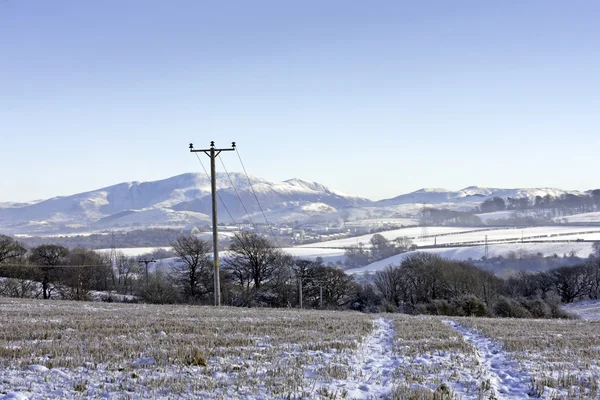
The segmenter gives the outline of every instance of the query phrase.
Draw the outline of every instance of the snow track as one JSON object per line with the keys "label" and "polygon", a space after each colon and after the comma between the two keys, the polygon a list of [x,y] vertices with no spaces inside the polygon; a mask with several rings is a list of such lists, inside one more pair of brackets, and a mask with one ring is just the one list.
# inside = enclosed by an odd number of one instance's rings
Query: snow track
{"label": "snow track", "polygon": [[490,395],[499,400],[520,399],[531,397],[534,395],[530,386],[531,378],[527,372],[520,370],[518,362],[509,360],[508,354],[502,349],[502,345],[494,342],[483,336],[476,330],[467,328],[460,324],[449,320],[443,322],[460,333],[461,333],[466,342],[473,346],[476,351],[478,360],[481,367],[482,379],[488,382]]}
{"label": "snow track", "polygon": [[318,386],[321,393],[339,394],[341,398],[360,399],[376,399],[389,398],[393,385],[394,372],[399,364],[399,362],[392,352],[395,335],[394,321],[387,318],[380,318],[374,321],[374,330],[354,353],[350,355],[348,362],[351,368],[346,379],[337,379],[326,382],[321,382]]}

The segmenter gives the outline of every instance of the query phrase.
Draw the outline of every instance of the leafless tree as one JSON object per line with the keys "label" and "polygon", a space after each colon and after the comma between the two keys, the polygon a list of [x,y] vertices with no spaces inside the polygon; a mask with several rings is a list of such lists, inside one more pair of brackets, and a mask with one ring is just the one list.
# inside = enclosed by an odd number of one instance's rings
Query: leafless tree
{"label": "leafless tree", "polygon": [[134,277],[139,271],[139,264],[135,258],[126,256],[122,251],[116,252],[116,260],[114,260],[115,265],[113,265],[112,278],[114,288],[120,293],[125,294],[133,294],[133,289]]}
{"label": "leafless tree", "polygon": [[400,302],[403,301],[406,293],[406,284],[403,276],[402,275],[402,270],[398,267],[389,266],[381,271],[376,272],[374,279],[375,286],[386,301],[396,306],[400,305]]}
{"label": "leafless tree", "polygon": [[237,283],[242,291],[242,296],[247,297],[252,293],[256,294],[262,290],[264,285],[270,282],[271,280],[280,269],[288,266],[287,262],[288,258],[283,252],[272,245],[269,240],[258,234],[249,232],[244,232],[240,233],[236,233],[232,239],[229,249],[230,255],[224,259],[224,269],[228,274],[231,280]]}
{"label": "leafless tree", "polygon": [[26,253],[26,249],[17,241],[13,238],[9,236],[5,235],[0,235],[0,264],[15,260],[21,257]]}
{"label": "leafless tree", "polygon": [[30,257],[30,261],[37,265],[39,269],[40,277],[42,282],[43,298],[48,300],[50,293],[50,287],[51,279],[55,276],[58,271],[57,267],[63,263],[68,254],[68,249],[62,246],[59,246],[50,244],[48,245],[41,245],[32,249]]}
{"label": "leafless tree", "polygon": [[183,289],[185,297],[192,300],[196,300],[205,295],[213,291],[213,287],[212,283],[213,277],[212,264],[210,254],[212,246],[206,241],[200,239],[194,236],[181,236],[171,243],[173,250],[178,258],[178,264],[175,269],[175,277],[176,281]]}
{"label": "leafless tree", "polygon": [[102,275],[102,269],[106,267],[106,262],[100,254],[88,249],[77,248],[70,251],[65,260],[66,267],[59,270],[57,285],[57,289],[63,298],[73,300],[89,300],[91,290],[97,275]]}

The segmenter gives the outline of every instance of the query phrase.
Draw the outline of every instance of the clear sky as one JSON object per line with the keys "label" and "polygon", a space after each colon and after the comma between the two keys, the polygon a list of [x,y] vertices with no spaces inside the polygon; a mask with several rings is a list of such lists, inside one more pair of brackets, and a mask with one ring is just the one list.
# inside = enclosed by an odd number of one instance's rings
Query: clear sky
{"label": "clear sky", "polygon": [[[600,2],[594,0],[420,1],[277,0],[269,1],[41,0],[0,0],[0,201],[30,200],[87,191],[125,181],[160,179],[187,172],[201,172],[198,161],[187,149],[189,141],[200,149],[213,140],[222,147],[236,140],[249,173],[273,181],[301,178],[374,199],[391,197],[424,187],[456,189],[472,185],[495,187],[556,187],[581,190],[600,187]],[[229,152],[223,158],[229,171],[241,171],[237,157]]]}

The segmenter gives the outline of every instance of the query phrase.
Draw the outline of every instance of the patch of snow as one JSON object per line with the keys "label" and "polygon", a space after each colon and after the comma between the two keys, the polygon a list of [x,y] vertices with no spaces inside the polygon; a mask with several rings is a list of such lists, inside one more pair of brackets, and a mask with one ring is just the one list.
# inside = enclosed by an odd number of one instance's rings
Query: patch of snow
{"label": "patch of snow", "polygon": [[47,367],[37,364],[31,364],[33,365],[29,365],[28,370],[36,372],[47,372],[49,369]]}
{"label": "patch of snow", "polygon": [[464,339],[476,349],[477,358],[482,368],[482,374],[489,384],[491,393],[489,397],[500,400],[507,399],[521,399],[536,395],[530,389],[531,376],[524,370],[519,365],[517,361],[510,360],[507,354],[502,348],[501,344],[495,343],[489,339],[481,335],[478,331],[466,328],[460,324],[450,320],[442,321],[457,331],[462,335]]}
{"label": "patch of snow", "polygon": [[568,312],[578,315],[581,319],[585,320],[596,321],[600,321],[600,300],[589,300],[568,304],[563,306],[563,309]]}
{"label": "patch of snow", "polygon": [[26,393],[18,392],[12,392],[0,397],[0,400],[25,400],[29,399],[28,395],[24,394]]}
{"label": "patch of snow", "polygon": [[328,393],[346,393],[348,398],[357,399],[387,398],[391,392],[394,380],[394,371],[398,365],[398,361],[392,351],[395,334],[394,321],[388,318],[379,318],[374,321],[375,329],[364,341],[358,349],[350,358],[350,363],[353,371],[347,379],[335,379],[331,381],[317,383],[317,393],[325,387]]}
{"label": "patch of snow", "polygon": [[151,357],[141,357],[132,362],[132,366],[137,367],[143,367],[153,365],[155,364],[155,359]]}

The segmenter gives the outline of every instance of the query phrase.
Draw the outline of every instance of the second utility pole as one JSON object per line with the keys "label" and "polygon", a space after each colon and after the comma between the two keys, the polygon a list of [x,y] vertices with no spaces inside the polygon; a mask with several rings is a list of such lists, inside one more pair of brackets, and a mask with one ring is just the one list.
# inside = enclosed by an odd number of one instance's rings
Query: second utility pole
{"label": "second utility pole", "polygon": [[222,149],[215,149],[214,141],[210,141],[210,149],[195,150],[192,143],[189,144],[190,152],[203,152],[211,158],[211,183],[212,205],[213,244],[214,268],[214,306],[221,306],[220,281],[218,251],[218,240],[217,217],[217,207],[216,170],[215,161],[217,156],[219,155],[221,151],[235,151],[235,142],[232,142],[232,148]]}

